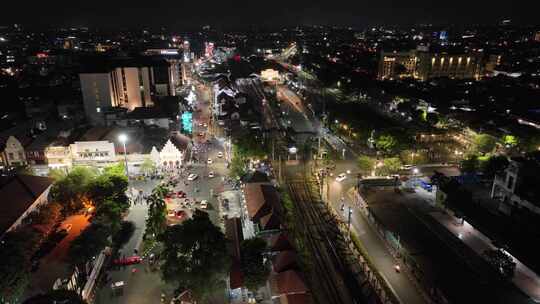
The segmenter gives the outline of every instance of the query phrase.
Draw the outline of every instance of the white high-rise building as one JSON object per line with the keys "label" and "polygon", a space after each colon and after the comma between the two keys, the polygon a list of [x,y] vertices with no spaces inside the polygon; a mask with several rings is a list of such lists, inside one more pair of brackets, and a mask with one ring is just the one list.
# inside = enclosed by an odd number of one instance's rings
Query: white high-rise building
{"label": "white high-rise building", "polygon": [[117,107],[124,108],[130,111],[138,107],[148,107],[153,105],[152,96],[169,96],[174,95],[175,89],[175,84],[179,75],[175,75],[178,71],[165,60],[154,61],[146,60],[141,62],[122,60],[123,61],[113,62],[106,66],[94,65],[90,68],[80,73],[81,88],[85,111],[87,117],[90,123],[94,125],[100,125],[104,124],[104,119],[103,112],[108,109]]}

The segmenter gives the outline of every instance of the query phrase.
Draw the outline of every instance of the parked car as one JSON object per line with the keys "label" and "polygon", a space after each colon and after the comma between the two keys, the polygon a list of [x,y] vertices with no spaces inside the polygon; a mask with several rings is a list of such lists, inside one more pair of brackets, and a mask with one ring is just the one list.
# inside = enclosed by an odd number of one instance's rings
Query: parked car
{"label": "parked car", "polygon": [[212,164],[213,162],[214,161],[210,158],[208,158],[207,162],[208,164]]}
{"label": "parked car", "polygon": [[72,228],[72,224],[65,224],[60,227],[59,227],[57,231],[63,233],[67,233],[65,234],[69,233],[69,232]]}
{"label": "parked car", "polygon": [[142,262],[142,258],[139,256],[131,256],[131,257],[116,259],[113,262],[114,265],[119,265],[123,266],[128,265],[138,264]]}
{"label": "parked car", "polygon": [[347,177],[348,176],[344,173],[339,174],[336,178],[336,181],[339,182],[340,182],[346,179]]}
{"label": "parked car", "polygon": [[213,178],[214,176],[214,172],[212,171],[211,170],[208,174],[209,179],[210,178]]}
{"label": "parked car", "polygon": [[200,208],[203,209],[207,209],[208,207],[208,202],[206,200],[202,200],[200,204]]}
{"label": "parked car", "polygon": [[198,178],[198,175],[193,173],[191,175],[190,173],[187,179],[188,181],[192,181]]}
{"label": "parked car", "polygon": [[218,158],[222,158],[223,157],[223,153],[222,152],[218,152],[217,156]]}

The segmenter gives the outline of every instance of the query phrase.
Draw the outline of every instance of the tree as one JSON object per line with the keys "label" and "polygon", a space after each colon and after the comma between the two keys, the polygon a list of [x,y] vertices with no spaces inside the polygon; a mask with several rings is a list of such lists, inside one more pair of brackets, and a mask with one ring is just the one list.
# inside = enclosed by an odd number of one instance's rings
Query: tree
{"label": "tree", "polygon": [[378,150],[382,151],[387,154],[389,154],[396,149],[398,145],[398,141],[397,140],[393,135],[387,134],[382,134],[375,139],[375,145]]}
{"label": "tree", "polygon": [[150,174],[154,172],[156,167],[153,161],[149,158],[145,158],[141,164],[140,169],[142,173],[146,174]]}
{"label": "tree", "polygon": [[161,256],[163,262],[161,266],[162,275],[165,281],[177,283],[181,289],[191,289],[195,296],[202,300],[206,298],[208,294],[214,291],[217,287],[221,287],[229,268],[230,262],[230,258],[227,252],[226,241],[225,237],[219,228],[211,222],[207,213],[198,210],[194,213],[192,218],[185,221],[181,224],[167,227],[166,232],[159,238],[164,246]]}
{"label": "tree", "polygon": [[18,229],[14,231],[8,232],[4,235],[0,244],[0,271],[2,279],[0,279],[0,303],[18,303],[27,285],[29,277],[30,260],[36,249],[39,237],[32,229]]}
{"label": "tree", "polygon": [[387,175],[396,174],[400,169],[402,165],[401,160],[397,157],[391,157],[393,158],[388,158],[384,159],[383,164],[381,167],[377,168],[377,174],[380,175]]}
{"label": "tree", "polygon": [[507,157],[503,155],[498,155],[494,156],[491,156],[484,165],[483,170],[484,176],[487,178],[491,179],[497,174],[501,173],[508,167],[509,163],[509,162]]}
{"label": "tree", "polygon": [[477,171],[478,169],[479,164],[478,157],[475,155],[469,155],[469,156],[462,160],[460,164],[460,168],[463,173],[473,173]]}
{"label": "tree", "polygon": [[437,113],[434,113],[430,112],[426,114],[426,122],[432,126],[437,124],[439,120],[439,117]]}
{"label": "tree", "polygon": [[242,241],[240,245],[241,257],[241,269],[244,276],[244,285],[250,290],[254,291],[264,285],[267,280],[269,273],[269,268],[264,262],[264,253],[266,249],[266,243],[264,239],[260,238],[253,238]]}
{"label": "tree", "polygon": [[359,168],[364,174],[369,173],[374,169],[375,164],[375,160],[372,158],[368,156],[362,155],[363,156],[359,156],[357,161],[358,163]]}
{"label": "tree", "polygon": [[516,266],[516,264],[511,256],[507,255],[505,252],[500,249],[490,249],[492,250],[487,250],[482,253],[484,257],[504,278],[509,279],[513,277]]}
{"label": "tree", "polygon": [[135,224],[131,221],[123,221],[121,224],[119,231],[113,235],[112,240],[113,244],[116,248],[120,248],[129,241],[129,240],[132,236],[135,230]]}
{"label": "tree", "polygon": [[49,194],[52,201],[57,202],[62,205],[64,213],[70,213],[78,211],[85,205],[90,203],[86,195],[87,194],[88,186],[96,175],[96,171],[85,167],[75,167],[71,172],[62,179],[59,180],[52,186]]}
{"label": "tree", "polygon": [[56,181],[60,180],[66,177],[66,173],[64,170],[57,168],[52,168],[54,169],[50,169],[48,173],[48,176]]}
{"label": "tree", "polygon": [[506,148],[511,148],[516,147],[519,143],[519,139],[517,136],[511,135],[504,135],[501,139],[501,140],[503,144]]}
{"label": "tree", "polygon": [[165,185],[160,185],[153,190],[151,195],[147,199],[147,203],[149,204],[148,213],[148,217],[146,221],[146,229],[145,233],[152,236],[156,237],[160,235],[165,231],[166,227],[166,214],[167,210],[166,208],[165,195],[170,191]]}
{"label": "tree", "polygon": [[80,235],[71,242],[71,245],[68,251],[68,256],[72,265],[82,265],[92,258],[98,255],[106,246],[110,245],[108,238],[110,234],[108,227],[98,222],[94,222],[87,227]]}
{"label": "tree", "polygon": [[496,144],[496,140],[493,136],[486,134],[479,134],[475,136],[474,140],[474,144],[475,150],[483,154],[491,152],[495,148]]}

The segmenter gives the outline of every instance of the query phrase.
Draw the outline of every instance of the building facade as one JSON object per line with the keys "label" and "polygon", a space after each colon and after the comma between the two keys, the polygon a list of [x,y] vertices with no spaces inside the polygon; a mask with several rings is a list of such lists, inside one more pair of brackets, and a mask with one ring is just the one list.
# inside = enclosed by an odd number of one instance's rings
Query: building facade
{"label": "building facade", "polygon": [[73,165],[105,166],[117,161],[114,143],[107,141],[86,141],[84,142],[76,142],[70,145],[69,148]]}
{"label": "building facade", "polygon": [[495,199],[500,201],[499,207],[499,211],[511,216],[516,208],[524,208],[533,213],[540,215],[540,191],[537,189],[538,185],[538,180],[537,173],[540,168],[539,164],[524,160],[510,160],[509,165],[502,174],[497,174],[494,179],[491,192],[491,198]]}
{"label": "building facade", "polygon": [[402,52],[381,52],[378,75],[378,79],[383,80],[390,80],[402,78],[413,78],[422,81],[426,81],[433,78],[446,77],[453,79],[481,79],[483,72],[483,52],[475,52],[455,54],[451,54],[443,52],[435,52],[416,50]]}
{"label": "building facade", "polygon": [[3,144],[2,150],[0,152],[0,158],[2,162],[3,166],[8,167],[23,165],[27,164],[27,162],[24,148],[20,141],[14,136],[9,136]]}
{"label": "building facade", "polygon": [[175,91],[179,81],[179,68],[177,64],[172,64],[165,60],[146,60],[142,62],[129,62],[113,63],[108,67],[101,67],[101,70],[90,69],[79,74],[80,78],[82,94],[86,116],[91,123],[95,125],[104,125],[103,111],[107,109],[119,107],[124,108],[130,111],[138,107],[148,107],[153,106],[153,96],[170,96],[175,95]]}

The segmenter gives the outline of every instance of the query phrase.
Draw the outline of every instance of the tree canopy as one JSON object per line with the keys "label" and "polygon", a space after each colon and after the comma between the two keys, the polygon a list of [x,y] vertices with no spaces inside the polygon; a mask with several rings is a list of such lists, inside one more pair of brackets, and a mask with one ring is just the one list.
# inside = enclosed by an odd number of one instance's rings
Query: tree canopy
{"label": "tree canopy", "polygon": [[164,279],[169,282],[175,282],[182,288],[192,290],[198,298],[203,299],[216,288],[221,285],[230,265],[230,258],[227,252],[225,237],[219,228],[211,222],[207,213],[196,210],[192,218],[185,221],[181,224],[167,227],[166,231],[160,238],[164,246],[161,256],[163,262],[161,266],[161,271]]}
{"label": "tree canopy", "polygon": [[479,134],[474,137],[474,144],[475,150],[483,154],[491,152],[495,148],[497,140],[492,136],[487,134]]}
{"label": "tree canopy", "polygon": [[85,203],[89,203],[86,195],[89,185],[96,176],[96,171],[86,167],[76,167],[63,178],[55,182],[50,191],[50,196],[51,200],[60,203],[63,207],[64,212],[68,213],[75,212],[83,208]]}
{"label": "tree canopy", "polygon": [[253,238],[242,241],[241,245],[241,269],[244,276],[244,285],[250,290],[256,290],[266,283],[269,273],[269,267],[265,264],[264,255],[266,248],[266,243],[264,239],[260,238]]}
{"label": "tree canopy", "polygon": [[359,168],[364,174],[370,173],[374,168],[375,164],[375,160],[374,159],[370,157],[365,155],[360,155],[357,160]]}
{"label": "tree canopy", "polygon": [[76,238],[71,243],[68,253],[70,262],[74,265],[82,265],[93,257],[98,255],[104,248],[110,244],[108,237],[110,233],[109,229],[104,225],[100,223],[92,223]]}

